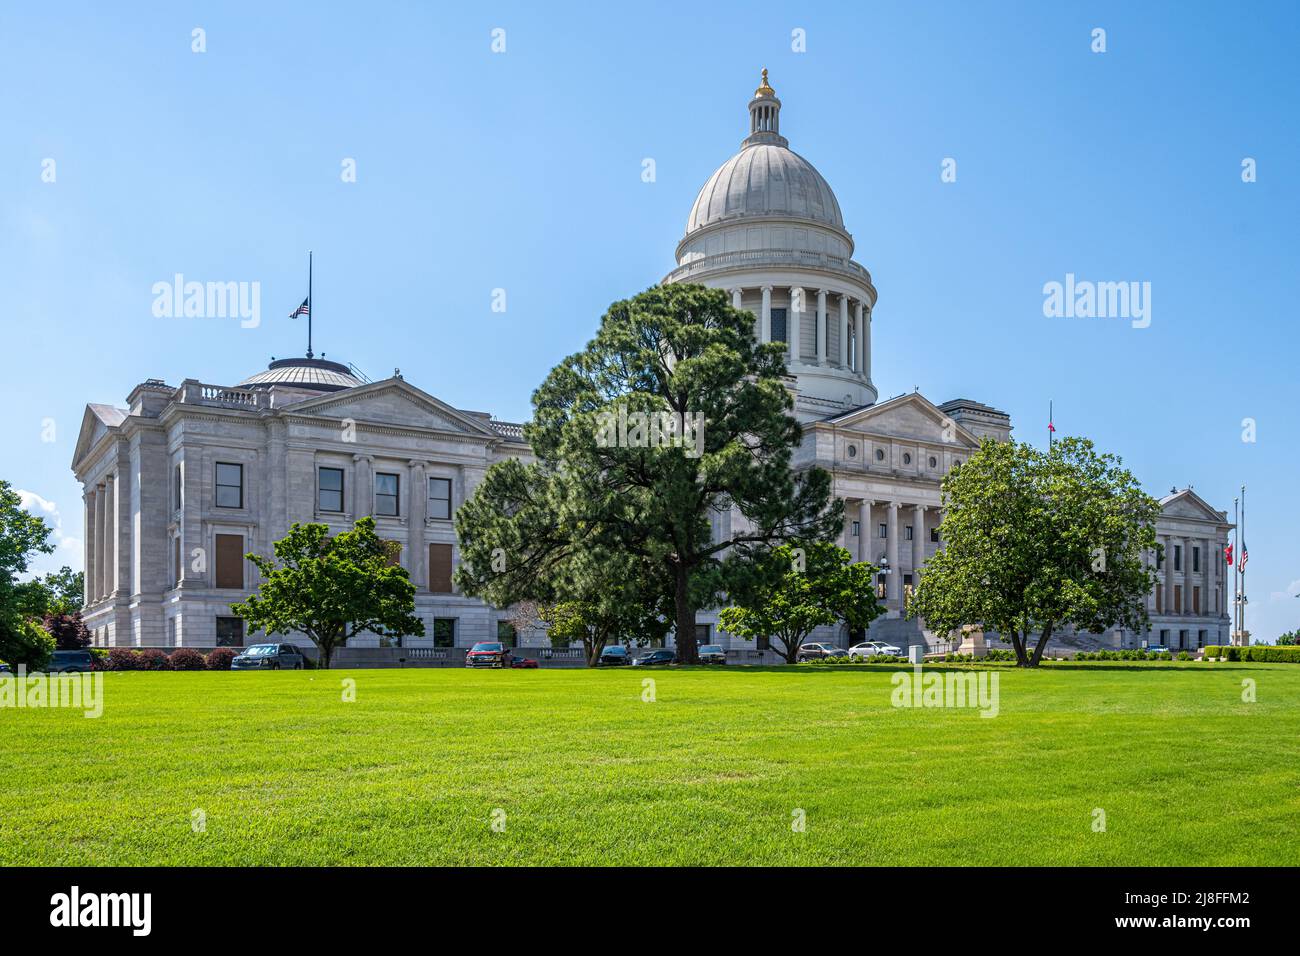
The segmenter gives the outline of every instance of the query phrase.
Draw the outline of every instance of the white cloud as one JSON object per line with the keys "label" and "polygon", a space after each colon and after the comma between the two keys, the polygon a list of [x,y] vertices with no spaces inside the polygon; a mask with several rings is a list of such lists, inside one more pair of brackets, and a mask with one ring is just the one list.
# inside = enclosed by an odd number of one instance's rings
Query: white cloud
{"label": "white cloud", "polygon": [[20,498],[22,508],[32,514],[42,518],[52,530],[50,539],[56,550],[52,556],[37,555],[33,561],[33,572],[42,573],[41,569],[52,563],[48,570],[56,570],[65,564],[74,570],[81,570],[83,555],[83,544],[82,539],[64,535],[61,515],[56,503],[45,498],[37,493],[22,489],[14,489]]}

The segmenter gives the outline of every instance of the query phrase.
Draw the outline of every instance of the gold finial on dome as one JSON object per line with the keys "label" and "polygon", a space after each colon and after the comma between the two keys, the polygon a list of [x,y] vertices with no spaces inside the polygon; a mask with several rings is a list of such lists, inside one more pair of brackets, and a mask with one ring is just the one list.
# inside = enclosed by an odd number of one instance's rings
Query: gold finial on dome
{"label": "gold finial on dome", "polygon": [[770,97],[775,96],[775,90],[769,85],[768,78],[768,70],[764,67],[761,71],[761,77],[762,81],[760,86],[755,90],[755,97]]}

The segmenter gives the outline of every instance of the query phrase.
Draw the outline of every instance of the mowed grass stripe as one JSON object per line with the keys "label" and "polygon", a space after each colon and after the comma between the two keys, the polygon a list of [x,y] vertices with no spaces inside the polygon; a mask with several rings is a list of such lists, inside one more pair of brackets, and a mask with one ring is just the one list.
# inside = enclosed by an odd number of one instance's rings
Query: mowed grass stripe
{"label": "mowed grass stripe", "polygon": [[[892,667],[540,671],[384,670],[318,672],[106,674],[104,717],[93,721],[69,710],[0,710],[0,749],[8,769],[0,786],[0,862],[7,865],[578,864],[913,864],[1248,865],[1300,863],[1300,672],[1292,664],[1049,664],[1035,673],[999,666],[999,715],[989,720],[976,710],[895,708],[890,705]],[[1241,701],[1243,677],[1257,681],[1257,703]],[[642,678],[655,679],[655,703],[642,702]],[[356,702],[342,701],[342,680],[356,680]],[[1106,832],[1092,831],[1094,808],[1106,812]],[[206,833],[192,831],[193,810],[206,813]],[[504,833],[490,828],[497,807],[507,814]],[[796,809],[807,815],[804,833],[790,828]]]}

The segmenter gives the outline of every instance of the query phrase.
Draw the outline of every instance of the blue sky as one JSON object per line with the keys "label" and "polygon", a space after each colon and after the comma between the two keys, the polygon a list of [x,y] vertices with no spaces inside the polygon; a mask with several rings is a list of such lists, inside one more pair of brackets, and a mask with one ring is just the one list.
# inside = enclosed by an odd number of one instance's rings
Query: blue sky
{"label": "blue sky", "polygon": [[[0,314],[8,350],[0,476],[47,503],[67,546],[42,566],[80,565],[81,503],[69,466],[85,402],[117,403],[144,378],[232,383],[303,347],[305,327],[284,317],[305,297],[307,249],[315,250],[316,348],[383,378],[399,365],[406,379],[455,405],[525,419],[532,390],[556,361],[584,344],[608,303],[653,285],[668,271],[695,192],[747,133],[746,103],[764,65],[783,103],[782,132],[829,180],[880,295],[874,322],[874,376],[883,398],[917,387],[935,401],[968,396],[1010,412],[1019,438],[1043,442],[1049,399],[1061,434],[1085,434],[1121,456],[1154,495],[1187,485],[1229,512],[1239,485],[1249,484],[1251,626],[1263,639],[1300,624],[1297,483],[1295,300],[1300,166],[1300,14],[1294,4],[1254,4],[1248,17],[1231,4],[749,3],[635,5],[619,12],[595,5],[246,3],[6,4],[0,10]],[[1139,329],[1124,319],[1044,318],[1042,285],[1070,273],[1087,280],[1151,282],[1151,326]],[[177,273],[196,280],[260,282],[262,323],[154,317],[152,285]],[[941,161],[957,160],[957,182],[940,182]],[[1257,161],[1257,182],[1242,183],[1243,158]],[[1095,27],[1106,29],[1106,53],[1090,51]],[[206,53],[191,52],[193,28],[206,31]],[[492,29],[505,29],[506,52],[491,52]],[[490,310],[494,288],[506,289],[506,312]],[[344,159],[356,160],[357,182],[340,180]],[[642,182],[642,159],[655,159],[656,181]],[[792,52],[793,30],[805,30],[806,52]],[[1256,441],[1242,441],[1244,418],[1255,419]],[[54,159],[55,182],[42,182],[44,160]]]}

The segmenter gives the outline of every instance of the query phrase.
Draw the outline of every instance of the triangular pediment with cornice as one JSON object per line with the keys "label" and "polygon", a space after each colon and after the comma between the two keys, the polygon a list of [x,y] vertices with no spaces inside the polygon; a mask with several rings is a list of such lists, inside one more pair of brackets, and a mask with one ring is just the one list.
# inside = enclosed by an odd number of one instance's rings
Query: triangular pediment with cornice
{"label": "triangular pediment with cornice", "polygon": [[494,439],[499,437],[486,423],[455,408],[401,379],[391,378],[296,403],[286,410],[293,417],[316,417],[361,422],[379,425],[417,427]]}
{"label": "triangular pediment with cornice", "polygon": [[85,408],[72,462],[73,470],[77,471],[84,459],[109,430],[118,426],[124,421],[128,414],[125,410],[108,405],[88,404]]}
{"label": "triangular pediment with cornice", "polygon": [[1225,516],[1215,509],[1191,489],[1184,490],[1171,494],[1161,500],[1161,516],[1166,517],[1177,517],[1220,522],[1225,520]]}
{"label": "triangular pediment with cornice", "polygon": [[875,405],[858,408],[824,420],[840,431],[849,430],[868,435],[876,435],[905,440],[948,444],[973,449],[979,446],[979,438],[952,419],[920,393],[910,393]]}

